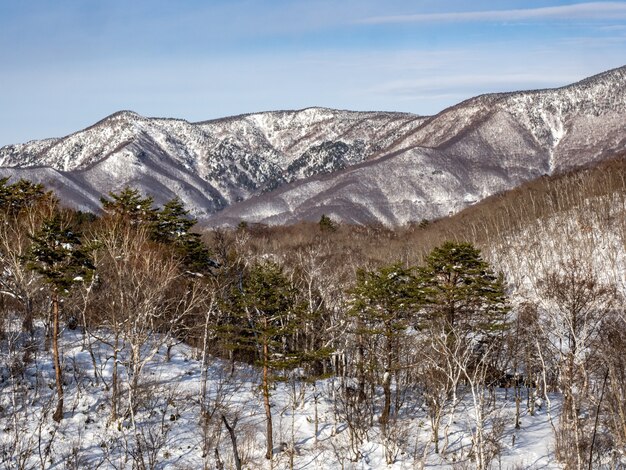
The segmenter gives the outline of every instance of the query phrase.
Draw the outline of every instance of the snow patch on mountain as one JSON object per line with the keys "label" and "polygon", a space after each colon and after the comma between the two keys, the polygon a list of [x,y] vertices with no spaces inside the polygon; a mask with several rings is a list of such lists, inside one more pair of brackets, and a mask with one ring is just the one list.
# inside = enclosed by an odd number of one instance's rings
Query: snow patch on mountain
{"label": "snow patch on mountain", "polygon": [[[626,150],[626,68],[622,67],[562,88],[478,96],[428,118],[406,113],[345,111],[322,108],[256,113],[195,123],[177,119],[143,117],[131,111],[117,112],[90,127],[63,138],[0,147],[0,163],[4,174],[18,178],[26,174],[47,178],[56,173],[86,186],[84,191],[106,193],[131,185],[153,196],[160,205],[176,194],[201,219],[232,206],[230,212],[214,216],[213,224],[244,217],[260,222],[283,223],[333,212],[340,220],[362,223],[373,221],[394,224],[449,214],[499,191],[506,190],[532,178],[596,162]],[[42,166],[58,172],[25,172]],[[82,207],[85,201],[66,200]]]}

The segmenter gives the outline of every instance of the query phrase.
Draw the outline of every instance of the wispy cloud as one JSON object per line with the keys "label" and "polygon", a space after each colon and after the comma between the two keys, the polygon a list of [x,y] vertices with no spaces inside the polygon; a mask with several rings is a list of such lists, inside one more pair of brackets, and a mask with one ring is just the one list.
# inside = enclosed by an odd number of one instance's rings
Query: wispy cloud
{"label": "wispy cloud", "polygon": [[564,38],[558,42],[567,47],[576,47],[597,48],[595,49],[612,46],[622,46],[626,41],[626,34],[621,34],[619,35],[604,37],[580,36]]}
{"label": "wispy cloud", "polygon": [[519,83],[526,87],[543,87],[549,84],[561,83],[566,84],[573,82],[577,77],[573,74],[554,74],[547,77],[546,74],[514,73],[497,75],[491,74],[459,74],[444,76],[433,75],[425,78],[410,80],[400,80],[390,81],[371,89],[372,92],[391,94],[411,94],[417,92],[440,90],[476,88],[493,88],[508,87],[512,91]]}
{"label": "wispy cloud", "polygon": [[611,25],[601,26],[597,28],[598,30],[603,31],[608,31],[610,32],[615,31],[619,32],[624,31],[626,31],[626,25],[622,24],[620,25]]}
{"label": "wispy cloud", "polygon": [[610,19],[626,19],[626,2],[591,2],[569,5],[523,9],[494,10],[417,14],[369,17],[356,21],[362,24],[418,23],[439,22],[485,22],[543,20],[554,20],[591,19],[595,20]]}

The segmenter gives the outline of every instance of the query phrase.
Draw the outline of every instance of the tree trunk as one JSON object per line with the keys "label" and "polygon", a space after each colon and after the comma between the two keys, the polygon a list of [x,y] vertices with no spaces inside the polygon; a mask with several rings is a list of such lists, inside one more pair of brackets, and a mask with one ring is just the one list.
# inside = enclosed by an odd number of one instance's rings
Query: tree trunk
{"label": "tree trunk", "polygon": [[[233,454],[235,466],[237,470],[241,470],[241,463],[238,451],[236,435],[235,436],[234,427],[236,420],[233,424],[233,427],[230,426],[225,416],[222,414],[222,420],[224,423],[230,436],[233,449]],[[217,447],[216,450],[217,452]]]}
{"label": "tree trunk", "polygon": [[57,404],[56,409],[52,417],[54,421],[59,422],[63,419],[63,401],[64,395],[63,386],[62,373],[58,343],[59,329],[59,308],[58,293],[52,293],[53,325],[53,357],[55,372],[55,376],[57,395]]}
{"label": "tree trunk", "polygon": [[520,416],[521,394],[521,390],[520,386],[516,383],[514,388],[515,392],[515,429],[520,429]]}
{"label": "tree trunk", "polygon": [[29,296],[26,296],[25,303],[25,316],[22,325],[23,330],[27,331],[32,337],[34,330],[33,319],[34,315],[33,314],[33,310],[32,301]]}
{"label": "tree trunk", "polygon": [[111,412],[110,419],[111,423],[116,422],[118,415],[118,405],[117,407],[119,396],[118,373],[118,337],[116,333],[113,350],[112,378],[111,391]]}
{"label": "tree trunk", "polygon": [[363,342],[363,335],[359,334],[358,336],[357,353],[357,367],[358,389],[358,402],[361,403],[364,401],[366,396],[365,391],[365,363],[364,365],[365,357],[365,348]]}
{"label": "tree trunk", "polygon": [[314,443],[317,444],[318,442],[319,428],[318,405],[318,397],[316,385],[316,381],[314,381],[313,384],[313,388],[314,410]]}
{"label": "tree trunk", "polygon": [[441,416],[441,414],[438,409],[436,417],[432,420],[432,441],[434,444],[434,450],[435,454],[439,454],[439,431]]}
{"label": "tree trunk", "polygon": [[387,371],[385,371],[383,378],[384,403],[380,419],[381,429],[382,435],[385,436],[387,435],[387,426],[389,422],[390,415],[391,401],[391,374]]}
{"label": "tree trunk", "polygon": [[266,459],[272,459],[273,455],[273,432],[269,386],[269,368],[268,364],[269,356],[269,349],[266,339],[263,344],[263,382],[262,386],[263,392],[264,405],[266,416],[266,436],[267,442]]}

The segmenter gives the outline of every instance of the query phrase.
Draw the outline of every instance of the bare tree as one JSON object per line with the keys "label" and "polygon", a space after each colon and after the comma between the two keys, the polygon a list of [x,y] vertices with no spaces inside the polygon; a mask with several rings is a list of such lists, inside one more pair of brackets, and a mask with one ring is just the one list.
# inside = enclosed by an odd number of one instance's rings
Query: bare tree
{"label": "bare tree", "polygon": [[192,287],[182,297],[174,295],[174,289],[182,276],[177,260],[158,244],[150,240],[149,232],[146,227],[128,223],[120,218],[103,219],[102,226],[94,236],[100,246],[94,256],[99,274],[99,290],[94,308],[101,313],[100,325],[107,326],[111,333],[98,338],[111,348],[112,371],[111,394],[111,421],[116,420],[119,412],[120,386],[119,364],[123,364],[128,380],[127,396],[128,400],[128,412],[133,420],[137,404],[137,395],[143,369],[158,351],[164,340],[196,305],[199,300],[199,291]]}
{"label": "bare tree", "polygon": [[558,359],[559,387],[563,395],[563,407],[557,437],[557,457],[578,468],[583,468],[587,460],[584,454],[589,447],[588,436],[585,427],[589,424],[581,411],[590,406],[591,386],[591,368],[597,348],[591,347],[601,336],[602,319],[610,313],[615,297],[615,291],[613,287],[600,281],[587,263],[577,259],[561,262],[556,270],[548,274],[545,278],[544,296],[546,303],[545,331],[551,347]]}

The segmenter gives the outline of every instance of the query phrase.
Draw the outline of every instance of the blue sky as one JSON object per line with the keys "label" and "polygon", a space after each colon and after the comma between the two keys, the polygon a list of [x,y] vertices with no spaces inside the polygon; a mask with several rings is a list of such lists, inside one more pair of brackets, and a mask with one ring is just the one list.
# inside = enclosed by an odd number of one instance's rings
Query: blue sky
{"label": "blue sky", "polygon": [[131,0],[0,0],[0,145],[68,134],[123,108],[148,116],[175,117],[196,121],[248,112],[321,106],[359,110],[387,110],[431,114],[479,93],[560,86],[626,63],[626,1],[599,2],[537,1],[383,0]]}

